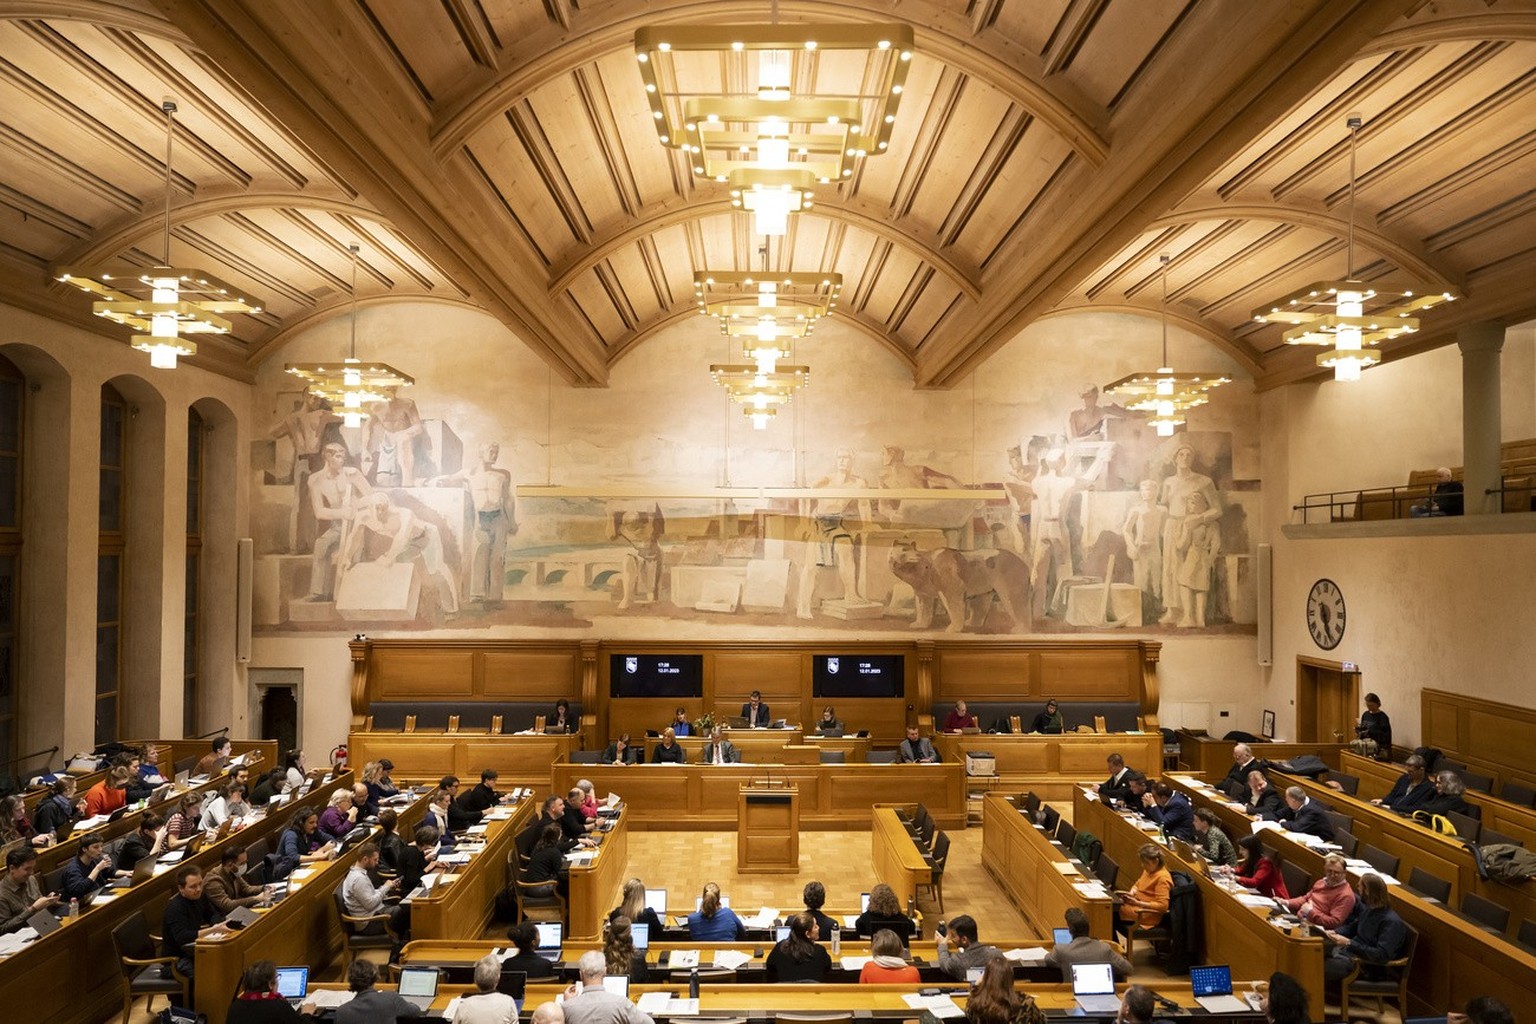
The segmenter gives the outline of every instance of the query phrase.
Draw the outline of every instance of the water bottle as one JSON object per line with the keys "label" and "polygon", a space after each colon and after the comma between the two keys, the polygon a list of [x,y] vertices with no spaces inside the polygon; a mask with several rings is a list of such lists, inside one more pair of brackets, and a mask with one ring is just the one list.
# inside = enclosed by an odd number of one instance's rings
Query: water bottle
{"label": "water bottle", "polygon": [[699,996],[700,985],[698,968],[695,967],[690,970],[689,979],[689,994],[688,998],[691,1000],[697,1000]]}
{"label": "water bottle", "polygon": [[907,902],[907,906],[906,913],[908,918],[915,918],[915,897],[909,895]]}
{"label": "water bottle", "polygon": [[80,902],[78,898],[71,898],[69,902],[67,916],[70,918],[77,918],[80,914]]}
{"label": "water bottle", "polygon": [[840,940],[841,928],[835,925],[831,931],[831,955],[834,959],[840,957]]}

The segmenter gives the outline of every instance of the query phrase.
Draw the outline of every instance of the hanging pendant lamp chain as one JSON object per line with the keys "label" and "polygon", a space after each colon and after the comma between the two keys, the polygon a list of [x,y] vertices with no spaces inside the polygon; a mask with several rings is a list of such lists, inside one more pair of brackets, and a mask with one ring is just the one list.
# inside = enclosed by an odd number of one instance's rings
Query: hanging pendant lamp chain
{"label": "hanging pendant lamp chain", "polygon": [[174,116],[177,110],[176,102],[168,98],[162,101],[162,109],[166,118],[165,196],[165,219],[163,237],[164,267],[172,266],[171,251],[171,215],[173,182],[172,173],[172,164],[174,129]]}
{"label": "hanging pendant lamp chain", "polygon": [[356,359],[357,316],[358,310],[357,276],[360,245],[353,243],[348,246],[352,262],[351,273],[351,290],[352,308],[349,353],[351,359]]}
{"label": "hanging pendant lamp chain", "polygon": [[1352,281],[1355,276],[1354,250],[1355,246],[1356,149],[1358,132],[1362,124],[1362,120],[1358,114],[1348,116],[1347,124],[1350,130],[1350,156],[1348,206],[1347,279]]}
{"label": "hanging pendant lamp chain", "polygon": [[1161,304],[1162,354],[1161,367],[1171,366],[1168,360],[1168,337],[1167,304],[1168,293],[1167,284],[1167,273],[1171,257],[1168,253],[1164,253],[1160,255],[1161,273],[1161,289],[1162,293]]}

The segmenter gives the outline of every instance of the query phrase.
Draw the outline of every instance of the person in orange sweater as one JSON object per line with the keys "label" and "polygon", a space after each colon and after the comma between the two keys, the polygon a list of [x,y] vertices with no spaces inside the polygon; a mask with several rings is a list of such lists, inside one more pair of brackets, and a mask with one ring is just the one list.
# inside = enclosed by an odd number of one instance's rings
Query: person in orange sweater
{"label": "person in orange sweater", "polygon": [[1119,917],[1122,922],[1136,922],[1140,927],[1149,928],[1158,926],[1169,909],[1172,884],[1171,875],[1166,866],[1162,848],[1149,842],[1138,851],[1143,873],[1128,891],[1124,893],[1119,909]]}
{"label": "person in orange sweater", "polygon": [[111,769],[106,777],[88,790],[85,799],[87,816],[107,815],[127,805],[127,787],[131,773],[126,766],[118,766]]}
{"label": "person in orange sweater", "polygon": [[859,983],[919,983],[920,977],[918,969],[907,962],[903,956],[903,946],[900,938],[891,929],[881,929],[875,933],[871,943],[872,959],[861,968]]}

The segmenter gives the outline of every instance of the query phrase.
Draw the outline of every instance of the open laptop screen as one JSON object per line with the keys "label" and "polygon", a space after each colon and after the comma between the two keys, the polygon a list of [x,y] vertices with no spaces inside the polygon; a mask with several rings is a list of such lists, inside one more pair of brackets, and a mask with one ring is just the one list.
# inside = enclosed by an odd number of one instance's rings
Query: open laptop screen
{"label": "open laptop screen", "polygon": [[1209,965],[1190,968],[1190,977],[1192,993],[1196,998],[1232,994],[1232,986],[1229,965]]}
{"label": "open laptop screen", "polygon": [[1113,995],[1115,990],[1112,965],[1108,963],[1072,964],[1073,993],[1078,996],[1101,995]]}
{"label": "open laptop screen", "polygon": [[621,996],[627,998],[630,979],[622,974],[612,976],[605,976],[603,980],[603,987],[608,991]]}
{"label": "open laptop screen", "polygon": [[652,910],[659,916],[665,915],[667,910],[667,889],[654,889],[646,888],[644,898],[646,907]]}
{"label": "open laptop screen", "polygon": [[1053,936],[1054,942],[1058,945],[1066,945],[1071,943],[1072,937],[1069,928],[1058,927],[1053,929]]}
{"label": "open laptop screen", "polygon": [[525,972],[509,970],[504,968],[501,973],[496,990],[509,996],[521,1007],[525,997],[525,993],[527,976]]}
{"label": "open laptop screen", "polygon": [[640,922],[631,924],[632,943],[634,952],[643,952],[648,948],[649,940],[649,923]]}
{"label": "open laptop screen", "polygon": [[433,997],[436,993],[439,977],[438,969],[429,967],[403,967],[400,971],[398,993],[403,997]]}
{"label": "open laptop screen", "polygon": [[286,999],[303,999],[307,994],[307,984],[309,967],[304,966],[288,966],[276,968],[278,995]]}
{"label": "open laptop screen", "polygon": [[561,948],[563,940],[563,924],[559,922],[539,922],[536,927],[538,938],[538,944],[537,951],[542,954],[550,952],[558,953]]}
{"label": "open laptop screen", "polygon": [[860,896],[860,913],[867,913],[870,899],[870,892],[863,892]]}

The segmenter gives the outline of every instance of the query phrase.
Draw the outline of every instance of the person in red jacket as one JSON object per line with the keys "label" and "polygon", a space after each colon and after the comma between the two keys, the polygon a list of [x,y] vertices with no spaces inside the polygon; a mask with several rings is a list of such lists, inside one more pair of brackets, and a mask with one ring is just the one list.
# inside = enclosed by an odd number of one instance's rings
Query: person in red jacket
{"label": "person in red jacket", "polygon": [[1290,896],[1280,871],[1274,861],[1264,854],[1259,835],[1253,834],[1242,838],[1239,842],[1239,863],[1235,870],[1237,881],[1244,886],[1255,889],[1259,894],[1276,899],[1287,900]]}
{"label": "person in red jacket", "polygon": [[122,765],[110,770],[106,778],[99,782],[88,790],[85,799],[87,816],[108,815],[127,804],[127,786],[130,776],[130,770]]}

